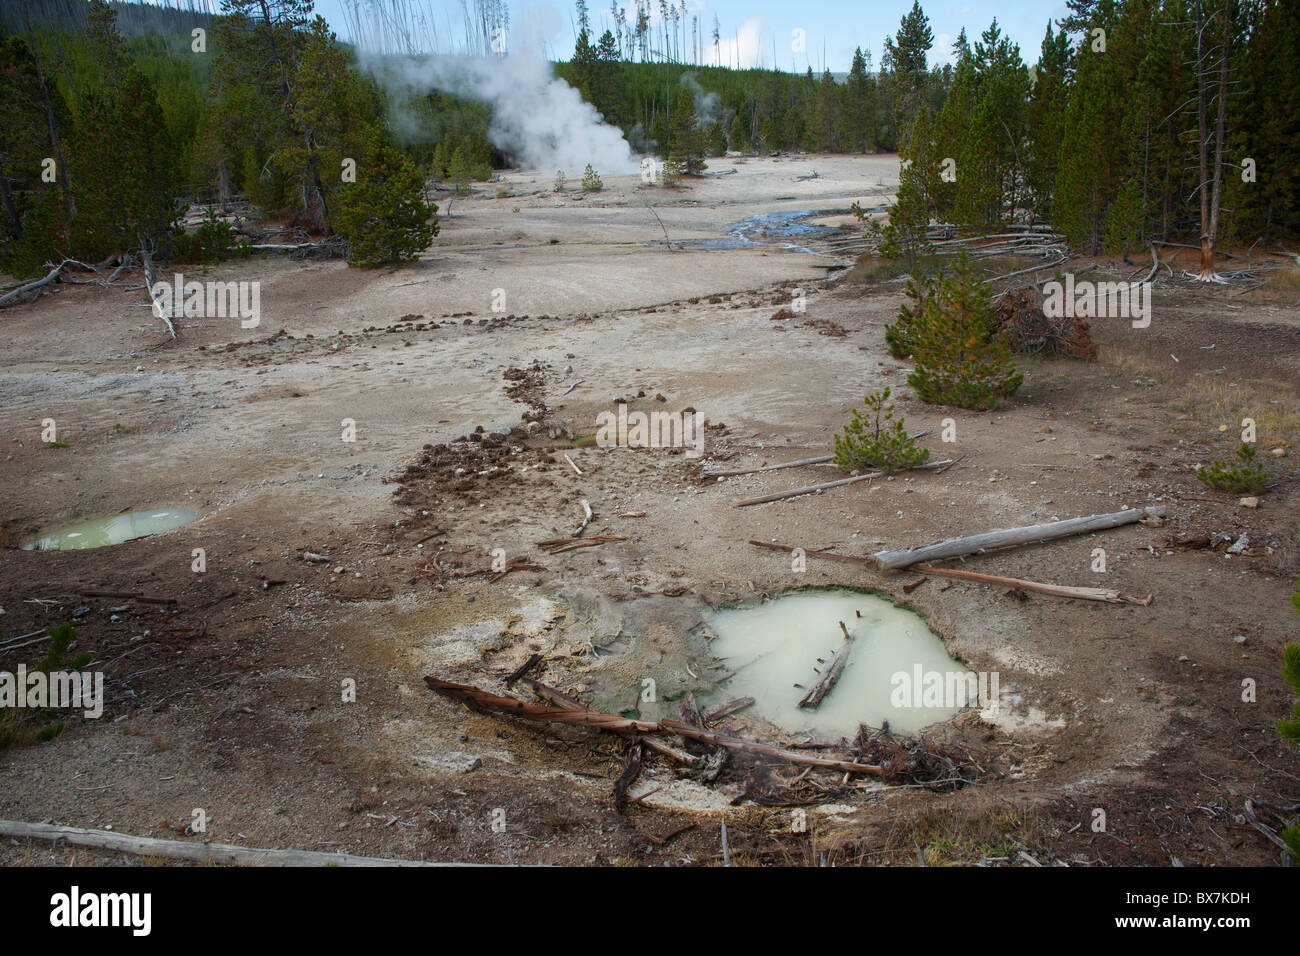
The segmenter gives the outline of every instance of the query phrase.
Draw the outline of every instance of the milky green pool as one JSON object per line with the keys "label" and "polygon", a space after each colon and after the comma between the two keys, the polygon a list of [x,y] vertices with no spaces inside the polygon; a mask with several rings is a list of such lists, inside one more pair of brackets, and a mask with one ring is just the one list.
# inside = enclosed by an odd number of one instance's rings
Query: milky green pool
{"label": "milky green pool", "polygon": [[[736,675],[725,681],[710,699],[711,704],[749,695],[757,701],[747,712],[792,732],[808,732],[821,739],[854,738],[860,722],[878,728],[887,719],[892,731],[909,735],[957,713],[964,703],[949,696],[934,707],[935,695],[913,693],[936,675],[965,675],[967,669],[948,655],[943,642],[918,615],[874,595],[849,591],[792,593],[762,604],[718,611],[708,621],[717,636],[710,649]],[[855,639],[848,662],[836,684],[816,710],[802,709],[797,704],[818,677],[813,668],[822,669],[844,642],[839,622],[843,621]]]}
{"label": "milky green pool", "polygon": [[196,520],[198,513],[189,509],[168,507],[119,514],[108,517],[88,520],[56,530],[26,543],[22,546],[24,550],[65,550],[103,547],[175,529]]}

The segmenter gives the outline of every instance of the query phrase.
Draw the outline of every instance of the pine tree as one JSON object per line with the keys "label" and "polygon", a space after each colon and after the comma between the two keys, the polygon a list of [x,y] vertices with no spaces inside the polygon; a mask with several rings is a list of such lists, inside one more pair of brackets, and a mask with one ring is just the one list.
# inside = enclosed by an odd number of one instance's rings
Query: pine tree
{"label": "pine tree", "polygon": [[916,368],[907,379],[920,399],[928,403],[952,405],[972,410],[993,410],[999,398],[1012,395],[1023,382],[1023,376],[1016,371],[1008,349],[994,335],[995,314],[986,284],[977,277],[964,252],[954,264],[951,272],[942,276],[914,322],[915,342],[913,353]]}
{"label": "pine tree", "polygon": [[422,179],[417,168],[378,131],[372,131],[357,166],[357,182],[343,185],[336,219],[337,230],[349,243],[349,264],[365,268],[415,261],[438,233],[437,205],[425,202]]}

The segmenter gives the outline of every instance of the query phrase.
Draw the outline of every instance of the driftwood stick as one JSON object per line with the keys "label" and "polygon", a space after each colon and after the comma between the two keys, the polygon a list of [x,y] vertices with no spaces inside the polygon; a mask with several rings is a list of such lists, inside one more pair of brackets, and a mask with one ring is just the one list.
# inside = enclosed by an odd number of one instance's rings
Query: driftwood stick
{"label": "driftwood stick", "polygon": [[843,555],[828,551],[807,549],[791,546],[754,540],[750,540],[749,544],[768,549],[789,552],[801,550],[808,556],[866,565],[876,565],[875,559]]}
{"label": "driftwood stick", "polygon": [[882,776],[886,771],[884,767],[834,759],[817,757],[764,744],[758,741],[753,741],[711,731],[705,731],[670,720],[660,720],[659,725],[660,730],[728,749],[742,750],[797,764],[833,769],[841,772]]}
{"label": "driftwood stick", "polygon": [[[593,511],[588,501],[584,498],[581,502],[584,511],[584,518],[580,526],[572,537],[575,538],[580,538],[583,532],[593,518]],[[567,454],[564,458],[568,459]],[[572,463],[570,458],[570,465]]]}
{"label": "driftwood stick", "polygon": [[505,678],[504,683],[509,687],[535,667],[544,659],[542,653],[532,653],[526,662]]}
{"label": "driftwood stick", "polygon": [[1113,528],[1137,522],[1148,517],[1162,517],[1166,511],[1165,506],[1152,506],[1058,521],[956,538],[918,548],[878,552],[873,556],[880,570],[901,569],[918,563],[962,556],[1005,547],[1015,547]]}
{"label": "driftwood stick", "polygon": [[225,844],[165,840],[99,830],[15,821],[0,821],[0,836],[24,839],[39,839],[143,856],[153,856],[192,861],[255,866],[341,866],[386,867],[474,866],[479,864],[431,862],[359,856],[348,854],[293,850],[251,848]]}
{"label": "driftwood stick", "polygon": [[827,694],[831,691],[838,680],[848,660],[854,640],[841,620],[839,623],[845,638],[844,642],[836,652],[829,664],[825,667],[811,689],[799,702],[798,707],[816,709]]}
{"label": "driftwood stick", "polygon": [[757,473],[772,471],[801,466],[826,463],[833,460],[834,455],[822,455],[778,464],[749,468],[724,471],[702,473],[701,477],[706,478],[732,477]]}
{"label": "driftwood stick", "polygon": [[[534,679],[524,677],[521,681],[540,696],[558,707],[585,712],[587,707],[579,701],[550,686]],[[653,737],[641,737],[643,742],[647,748],[678,763],[689,766],[696,766],[700,759]]]}
{"label": "driftwood stick", "polygon": [[715,722],[723,719],[751,706],[755,703],[755,698],[751,697],[741,697],[729,702],[707,715],[705,719],[708,722]]}
{"label": "driftwood stick", "polygon": [[[785,491],[743,500],[736,502],[735,507],[745,507],[808,494],[861,481],[885,476],[886,472],[878,471]],[[914,470],[938,468],[952,464],[954,459],[944,460],[918,465]]]}
{"label": "driftwood stick", "polygon": [[[732,477],[778,470],[802,466],[827,463],[834,459],[834,454],[813,457],[782,463],[751,468],[723,471],[702,473],[701,478],[707,478]],[[930,430],[926,429],[909,436],[909,440],[914,441],[929,434]]]}
{"label": "driftwood stick", "polygon": [[954,569],[938,568],[923,564],[912,565],[911,570],[922,573],[963,580],[970,580],[996,584],[1003,584],[1022,590],[1032,591],[1061,597],[1121,604],[1148,606],[1152,603],[1153,595],[1148,595],[1144,598],[1133,597],[1112,589],[1053,585],[1014,578]]}
{"label": "driftwood stick", "polygon": [[622,813],[626,807],[628,801],[627,790],[635,781],[640,774],[644,747],[641,739],[634,739],[628,746],[628,762],[624,771],[616,781],[613,788],[615,809],[617,813]]}
{"label": "driftwood stick", "polygon": [[544,566],[538,565],[533,563],[527,559],[509,562],[503,570],[494,574],[488,579],[488,583],[494,583],[507,575],[513,571],[522,570],[545,571],[548,569]]}
{"label": "driftwood stick", "polygon": [[[154,299],[153,290],[156,283],[155,276],[156,272],[154,262],[148,249],[142,247],[141,252],[147,291],[153,311],[165,324],[174,341],[178,336],[173,322],[173,318],[158,300]],[[174,290],[173,298],[179,298],[181,290]]]}
{"label": "driftwood stick", "polygon": [[562,723],[615,731],[658,732],[660,726],[653,722],[635,720],[593,711],[531,705],[512,697],[497,695],[474,686],[445,681],[428,675],[424,681],[435,692],[459,701],[474,709],[508,714],[533,721]]}
{"label": "driftwood stick", "polygon": [[65,260],[54,267],[43,278],[23,284],[0,297],[0,305],[3,305],[42,288],[56,279],[70,260]]}
{"label": "driftwood stick", "polygon": [[[473,686],[446,681],[427,675],[424,682],[434,691],[486,712],[495,712],[541,722],[553,722],[608,730],[618,733],[676,735],[711,745],[750,752],[793,763],[836,770],[840,772],[881,776],[887,771],[884,767],[828,758],[817,757],[711,731],[667,719],[656,722],[640,721],[585,709],[529,705],[512,697],[503,697]],[[536,690],[541,684],[528,678],[523,681]],[[649,747],[653,738],[645,737],[644,741]]]}

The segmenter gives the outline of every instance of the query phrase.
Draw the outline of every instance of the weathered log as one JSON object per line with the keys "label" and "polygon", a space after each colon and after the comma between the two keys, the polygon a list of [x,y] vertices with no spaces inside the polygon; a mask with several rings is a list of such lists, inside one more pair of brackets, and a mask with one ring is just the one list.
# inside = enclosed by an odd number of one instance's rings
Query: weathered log
{"label": "weathered log", "polygon": [[1142,598],[1133,597],[1112,589],[1055,585],[1001,576],[954,569],[938,568],[923,564],[911,566],[912,571],[962,580],[971,580],[997,584],[1003,584],[1022,590],[1032,591],[1061,597],[1121,604],[1148,606],[1152,603],[1153,595]]}
{"label": "weathered log", "polygon": [[44,277],[21,285],[0,297],[0,306],[30,293],[36,292],[59,277],[68,260],[65,260],[58,265],[53,267],[49,273]]}
{"label": "weathered log", "polygon": [[[589,710],[584,704],[559,690],[534,679],[524,677],[522,682],[540,696],[561,708],[583,711]],[[642,737],[647,748],[678,763],[689,766],[696,766],[699,762],[699,758],[653,737]]]}
{"label": "weathered log", "polygon": [[445,681],[428,675],[424,681],[434,691],[461,702],[474,709],[493,711],[540,722],[554,722],[614,731],[657,732],[660,726],[654,722],[640,721],[594,711],[531,705],[512,697],[497,695],[474,686]]}
{"label": "weathered log", "polygon": [[751,706],[756,702],[754,697],[742,697],[728,702],[709,714],[705,718],[707,722],[715,722],[723,719]]}
{"label": "weathered log", "polygon": [[877,565],[881,570],[901,569],[917,563],[956,557],[1007,547],[1015,547],[1118,527],[1136,522],[1148,517],[1162,517],[1166,510],[1164,506],[1152,506],[1058,521],[955,538],[918,548],[878,552],[874,556]]}
{"label": "weathered log", "polygon": [[40,839],[117,852],[192,861],[255,866],[328,866],[393,867],[474,866],[481,864],[432,862],[359,856],[348,854],[295,850],[251,848],[217,843],[176,841],[142,837],[121,833],[64,826],[0,820],[0,836],[22,839]]}
{"label": "weathered log", "polygon": [[883,776],[886,771],[884,767],[828,758],[817,757],[715,732],[702,730],[669,720],[660,720],[659,725],[661,731],[675,733],[681,736],[717,746],[749,752],[796,764],[827,768],[847,773]]}
{"label": "weathered log", "polygon": [[[424,682],[433,690],[476,709],[504,714],[541,722],[555,722],[625,733],[675,735],[729,749],[746,751],[793,763],[836,770],[840,772],[883,776],[887,768],[848,761],[817,757],[690,726],[681,722],[664,719],[657,722],[639,721],[594,711],[529,705],[512,697],[503,697],[473,686],[446,681],[427,675]],[[537,689],[540,682],[524,679],[529,686]],[[647,736],[642,739],[649,747],[653,738]]]}
{"label": "weathered log", "polygon": [[843,622],[839,622],[845,638],[844,642],[836,652],[829,664],[825,667],[811,689],[799,702],[798,707],[815,709],[819,706],[823,698],[831,691],[838,680],[848,660],[854,641]]}

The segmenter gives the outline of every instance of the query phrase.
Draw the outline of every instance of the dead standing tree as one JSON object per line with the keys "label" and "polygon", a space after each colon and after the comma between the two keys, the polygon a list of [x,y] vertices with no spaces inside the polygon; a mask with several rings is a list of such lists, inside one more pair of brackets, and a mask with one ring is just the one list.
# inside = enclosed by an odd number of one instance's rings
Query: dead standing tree
{"label": "dead standing tree", "polygon": [[[1215,246],[1219,231],[1222,200],[1229,78],[1230,39],[1233,20],[1233,0],[1223,0],[1217,15],[1206,10],[1206,0],[1196,0],[1194,9],[1196,46],[1195,73],[1196,79],[1197,145],[1201,227],[1199,272],[1193,277],[1201,281],[1221,283],[1226,281],[1214,271]],[[1222,21],[1219,42],[1207,42],[1207,35],[1217,20]],[[1215,111],[1212,132],[1210,113],[1212,105]]]}

